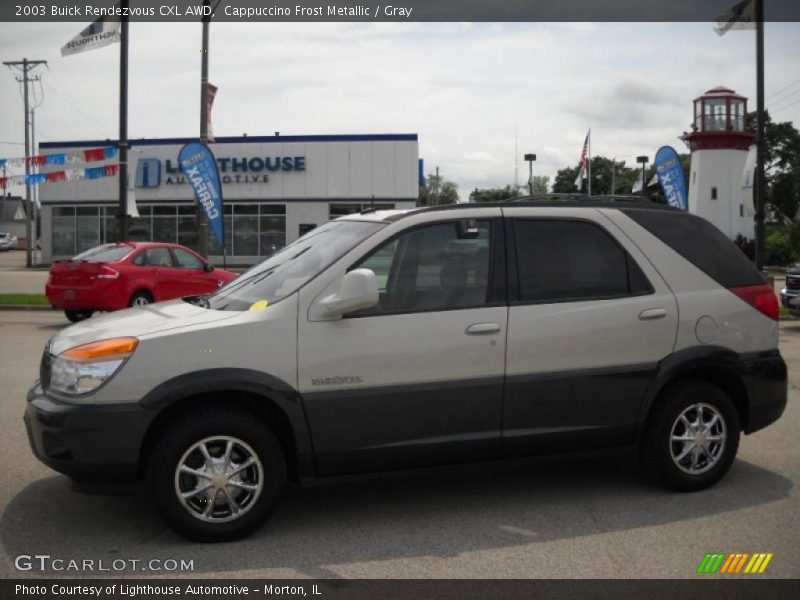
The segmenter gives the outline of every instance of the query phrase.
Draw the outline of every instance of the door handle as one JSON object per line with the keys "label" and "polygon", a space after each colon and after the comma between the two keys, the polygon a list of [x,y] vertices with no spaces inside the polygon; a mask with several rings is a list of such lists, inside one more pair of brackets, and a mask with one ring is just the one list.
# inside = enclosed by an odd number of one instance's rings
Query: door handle
{"label": "door handle", "polygon": [[471,325],[467,328],[465,333],[469,335],[479,335],[492,334],[500,332],[501,328],[500,324],[496,323],[478,323]]}
{"label": "door handle", "polygon": [[665,317],[667,313],[666,309],[662,308],[652,308],[643,310],[639,314],[639,320],[651,320],[663,318]]}

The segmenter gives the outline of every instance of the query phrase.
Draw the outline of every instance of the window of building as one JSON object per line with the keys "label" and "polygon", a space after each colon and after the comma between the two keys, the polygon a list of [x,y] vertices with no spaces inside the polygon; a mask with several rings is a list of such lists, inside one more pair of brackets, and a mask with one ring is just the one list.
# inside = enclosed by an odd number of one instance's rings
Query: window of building
{"label": "window of building", "polygon": [[704,101],[705,113],[705,122],[704,131],[722,131],[726,130],[727,124],[727,101],[724,99],[709,99]]}
{"label": "window of building", "polygon": [[[286,205],[235,203],[237,204],[226,204],[224,208],[224,223],[226,254],[240,256],[270,256],[286,245]],[[222,254],[220,245],[212,235],[209,246],[211,254]]]}
{"label": "window of building", "polygon": [[520,292],[520,300],[531,302],[561,302],[608,298],[649,293],[653,289],[638,266],[616,242],[600,227],[594,224],[580,221],[540,220],[520,220],[514,223]]}
{"label": "window of building", "polygon": [[[224,209],[224,220],[227,255],[250,256],[270,256],[286,245],[286,209],[284,204],[227,204]],[[52,256],[73,256],[87,249],[105,242],[117,242],[117,220],[118,208],[114,206],[53,206],[52,211]],[[139,217],[129,219],[127,240],[179,243],[195,250],[199,250],[199,241],[197,219],[197,206],[193,204],[177,205],[146,205],[138,204]],[[222,254],[221,249],[210,231],[209,248],[212,254]]]}
{"label": "window of building", "polygon": [[490,244],[490,222],[478,221],[474,234],[465,235],[457,222],[442,223],[416,228],[388,242],[352,268],[369,268],[375,272],[379,282],[380,297],[379,306],[362,313],[371,314],[443,310],[485,305],[489,288]]}
{"label": "window of building", "polygon": [[710,194],[711,200],[716,200],[718,195],[717,188],[718,187],[711,187]]}
{"label": "window of building", "polygon": [[744,131],[745,127],[745,102],[742,100],[731,100],[731,121],[730,125],[732,130],[739,131]]}

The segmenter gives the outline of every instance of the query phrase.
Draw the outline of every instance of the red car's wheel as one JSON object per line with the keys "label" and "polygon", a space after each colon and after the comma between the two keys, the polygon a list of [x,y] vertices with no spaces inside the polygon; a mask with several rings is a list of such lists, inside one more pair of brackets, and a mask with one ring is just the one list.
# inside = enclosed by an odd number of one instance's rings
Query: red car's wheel
{"label": "red car's wheel", "polygon": [[149,292],[141,290],[133,294],[129,302],[129,307],[142,307],[147,305],[153,302],[153,298]]}

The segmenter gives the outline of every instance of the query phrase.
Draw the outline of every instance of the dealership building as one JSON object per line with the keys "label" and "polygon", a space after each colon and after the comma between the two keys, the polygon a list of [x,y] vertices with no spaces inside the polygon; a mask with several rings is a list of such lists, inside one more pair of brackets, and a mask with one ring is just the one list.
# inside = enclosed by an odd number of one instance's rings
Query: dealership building
{"label": "dealership building", "polygon": [[[244,264],[256,262],[332,218],[370,208],[413,208],[417,203],[421,172],[417,134],[378,134],[370,135],[253,136],[219,137],[210,145],[218,164],[222,184],[226,252],[229,262]],[[129,240],[176,242],[196,249],[198,245],[197,205],[191,188],[178,166],[178,153],[183,145],[196,139],[130,139],[129,162],[138,217],[129,219]],[[116,241],[118,201],[118,175],[100,178],[59,181],[40,185],[42,254],[45,262],[69,257],[101,243]],[[79,157],[83,150],[116,145],[115,140],[40,143],[40,155],[60,153]],[[210,233],[210,259],[220,262],[223,251]],[[117,162],[118,156],[85,166],[100,166]]]}

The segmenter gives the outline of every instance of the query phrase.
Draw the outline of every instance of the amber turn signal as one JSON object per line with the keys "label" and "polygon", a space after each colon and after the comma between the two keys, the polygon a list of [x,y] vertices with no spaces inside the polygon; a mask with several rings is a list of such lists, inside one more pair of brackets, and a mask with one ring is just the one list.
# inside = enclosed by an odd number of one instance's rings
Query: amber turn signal
{"label": "amber turn signal", "polygon": [[122,337],[94,342],[74,347],[64,351],[61,355],[62,357],[77,360],[90,360],[108,357],[119,357],[129,355],[134,351],[138,344],[138,339],[133,337]]}

